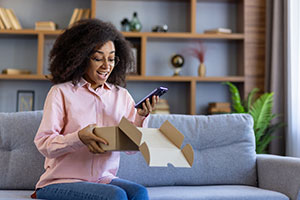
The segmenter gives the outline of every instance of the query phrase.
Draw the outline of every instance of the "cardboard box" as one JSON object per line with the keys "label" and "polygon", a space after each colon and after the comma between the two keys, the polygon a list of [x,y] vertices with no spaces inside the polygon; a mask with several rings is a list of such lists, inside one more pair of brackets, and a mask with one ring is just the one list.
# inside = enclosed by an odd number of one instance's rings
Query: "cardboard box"
{"label": "cardboard box", "polygon": [[109,145],[101,144],[100,145],[104,150],[111,151],[130,151],[139,150],[142,154],[145,160],[149,166],[157,166],[161,167],[166,166],[170,163],[175,167],[192,167],[194,158],[194,153],[191,145],[187,144],[184,148],[181,148],[184,138],[183,134],[178,131],[168,120],[164,122],[159,129],[153,128],[141,128],[137,127],[125,118],[123,117],[121,121],[118,126],[112,127],[97,127],[93,130],[96,135],[105,139],[109,142]]}

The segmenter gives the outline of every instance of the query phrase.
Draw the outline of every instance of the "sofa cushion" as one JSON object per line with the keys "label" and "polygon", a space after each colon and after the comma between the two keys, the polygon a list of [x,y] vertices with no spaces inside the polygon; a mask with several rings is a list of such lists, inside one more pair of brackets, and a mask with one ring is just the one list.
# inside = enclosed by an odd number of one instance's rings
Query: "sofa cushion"
{"label": "sofa cushion", "polygon": [[42,111],[36,111],[34,112],[3,113],[0,113],[0,172],[1,176],[0,180],[0,189],[33,189],[43,171],[44,158],[38,151],[35,146],[33,141],[42,117]]}
{"label": "sofa cushion", "polygon": [[[276,192],[253,187],[232,185],[233,186],[224,186],[218,185],[220,186],[176,186],[154,187],[148,187],[147,189],[151,200],[184,200],[221,200],[288,200],[289,198],[283,194]],[[20,200],[31,199],[30,196],[33,191],[5,190],[0,191],[0,200],[5,200],[10,199]]]}
{"label": "sofa cushion", "polygon": [[[25,200],[32,199],[31,196],[31,194],[35,191],[33,190],[0,190],[0,200]],[[36,200],[38,200],[37,198]]]}
{"label": "sofa cushion", "polygon": [[151,200],[183,200],[181,199],[190,200],[249,200],[290,200],[287,196],[281,193],[249,186],[231,185],[230,187],[229,185],[225,186],[220,185],[218,186],[182,186],[160,187],[148,187],[148,192]]}
{"label": "sofa cushion", "polygon": [[132,155],[121,154],[121,163],[118,175],[119,177],[131,180],[147,186],[171,185],[198,185],[221,184],[241,184],[245,185],[256,186],[256,164],[255,141],[253,130],[253,121],[251,116],[246,114],[227,114],[223,115],[202,116],[182,115],[150,115],[148,118],[148,127],[159,128],[164,121],[168,120],[181,132],[185,135],[184,145],[189,142],[193,147],[195,153],[194,158],[194,163],[192,168],[176,168],[172,166],[166,167],[148,167],[140,153]]}

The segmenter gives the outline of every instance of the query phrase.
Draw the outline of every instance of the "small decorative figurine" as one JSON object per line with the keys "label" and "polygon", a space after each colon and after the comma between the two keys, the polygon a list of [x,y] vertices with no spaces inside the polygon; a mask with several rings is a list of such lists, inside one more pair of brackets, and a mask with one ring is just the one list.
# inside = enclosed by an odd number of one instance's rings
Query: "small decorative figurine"
{"label": "small decorative figurine", "polygon": [[175,55],[171,57],[171,64],[172,64],[174,68],[174,72],[173,76],[178,76],[184,64],[184,58],[183,56],[179,54],[175,54]]}
{"label": "small decorative figurine", "polygon": [[168,30],[168,26],[165,24],[161,26],[159,25],[158,25],[152,28],[152,32],[167,32]]}
{"label": "small decorative figurine", "polygon": [[129,32],[130,30],[130,23],[128,19],[126,18],[124,18],[121,22],[121,31],[125,32]]}

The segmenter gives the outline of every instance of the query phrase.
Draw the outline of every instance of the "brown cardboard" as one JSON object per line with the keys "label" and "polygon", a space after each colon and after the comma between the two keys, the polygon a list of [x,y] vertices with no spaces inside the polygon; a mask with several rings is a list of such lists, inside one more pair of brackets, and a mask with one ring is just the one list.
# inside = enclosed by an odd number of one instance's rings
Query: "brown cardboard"
{"label": "brown cardboard", "polygon": [[121,131],[118,126],[113,126],[115,127],[98,127],[94,129],[94,133],[98,136],[103,138],[107,141],[109,145],[101,144],[100,145],[103,150],[108,151],[117,151],[115,150],[122,151],[138,151],[139,149],[137,145],[132,141],[128,138],[128,136]]}
{"label": "brown cardboard", "polygon": [[98,127],[94,129],[94,133],[99,136],[105,138],[109,143],[109,145],[100,144],[103,149],[108,151],[121,150],[127,151],[139,149],[148,165],[151,166],[161,166],[159,167],[167,166],[169,162],[175,167],[191,167],[193,163],[194,157],[194,153],[191,145],[187,144],[182,150],[181,148],[184,138],[183,134],[178,131],[169,121],[165,121],[159,129],[153,128],[141,128],[137,127],[125,118],[123,117],[118,127]]}

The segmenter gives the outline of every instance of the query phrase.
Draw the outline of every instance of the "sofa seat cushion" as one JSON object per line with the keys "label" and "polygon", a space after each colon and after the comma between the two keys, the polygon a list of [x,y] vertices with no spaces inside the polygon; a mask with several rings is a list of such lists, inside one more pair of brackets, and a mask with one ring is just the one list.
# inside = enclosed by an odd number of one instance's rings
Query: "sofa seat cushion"
{"label": "sofa seat cushion", "polygon": [[228,185],[220,185],[216,186],[176,186],[154,187],[148,187],[149,196],[151,200],[290,200],[287,196],[281,193],[262,189],[250,186]]}
{"label": "sofa seat cushion", "polygon": [[[249,186],[228,185],[220,186],[176,186],[154,187],[147,187],[149,195],[151,200],[289,200],[288,197],[281,193]],[[0,200],[20,200],[31,199],[30,195],[34,192],[30,190],[0,190]]]}
{"label": "sofa seat cushion", "polygon": [[33,190],[0,190],[0,200],[22,200],[31,199],[31,194],[35,191]]}

